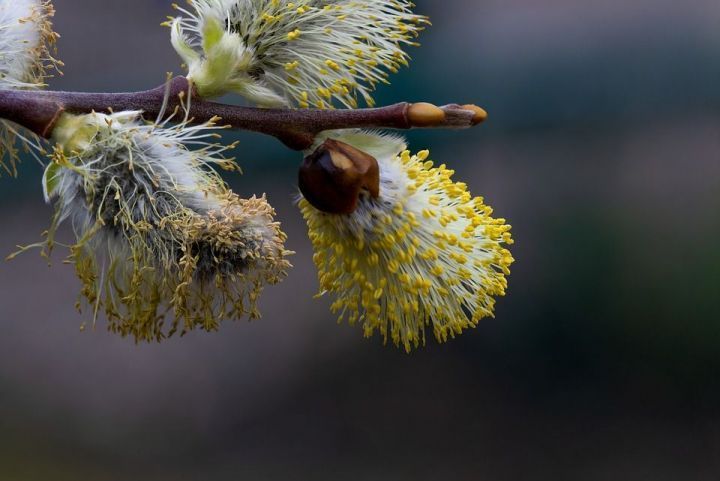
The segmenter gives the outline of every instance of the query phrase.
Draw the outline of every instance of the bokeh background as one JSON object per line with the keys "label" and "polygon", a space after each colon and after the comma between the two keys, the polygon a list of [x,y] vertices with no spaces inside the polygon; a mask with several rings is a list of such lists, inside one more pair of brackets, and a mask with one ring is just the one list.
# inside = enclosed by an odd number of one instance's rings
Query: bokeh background
{"label": "bokeh background", "polygon": [[[448,163],[514,227],[516,259],[508,297],[500,301],[496,317],[447,345],[432,344],[410,356],[381,344],[380,339],[364,340],[359,329],[337,324],[328,312],[329,300],[312,300],[317,286],[305,226],[293,203],[298,156],[271,139],[243,134],[237,153],[246,175],[229,179],[238,193],[268,193],[290,238],[295,267],[288,280],[264,293],[262,321],[229,323],[217,334],[194,334],[157,345],[140,345],[107,334],[101,322],[95,330],[79,331],[83,318],[73,309],[79,283],[58,254],[51,267],[34,252],[0,265],[0,480],[8,480],[360,480],[716,480],[720,474],[720,6],[717,0],[443,0],[417,0],[418,11],[431,15],[434,25],[423,37],[424,48],[412,50],[414,62],[377,95],[381,103],[409,100],[477,102],[491,112],[489,123],[471,132],[414,132],[409,136],[415,149],[431,147],[434,159]],[[96,91],[139,90],[162,83],[167,71],[181,72],[161,22],[171,12],[169,0],[55,0],[65,75],[52,81],[52,88]],[[34,243],[49,223],[51,208],[42,203],[39,165],[25,161],[18,180],[0,178],[0,254],[13,252],[16,244]]]}

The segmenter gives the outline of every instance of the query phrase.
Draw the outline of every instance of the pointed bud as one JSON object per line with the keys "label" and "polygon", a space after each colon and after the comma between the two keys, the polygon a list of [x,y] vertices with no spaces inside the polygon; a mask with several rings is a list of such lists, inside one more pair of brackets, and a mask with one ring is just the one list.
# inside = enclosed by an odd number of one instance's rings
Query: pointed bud
{"label": "pointed bud", "polygon": [[374,198],[378,198],[380,191],[379,167],[377,160],[372,156],[346,143],[331,139],[327,139],[316,151],[306,157],[300,169],[299,178],[299,186],[303,195],[314,207],[323,212],[334,214],[351,214],[356,210],[360,197],[364,192]]}
{"label": "pointed bud", "polygon": [[473,123],[475,125],[482,123],[487,120],[488,114],[484,109],[473,104],[462,105],[463,109],[474,112]]}

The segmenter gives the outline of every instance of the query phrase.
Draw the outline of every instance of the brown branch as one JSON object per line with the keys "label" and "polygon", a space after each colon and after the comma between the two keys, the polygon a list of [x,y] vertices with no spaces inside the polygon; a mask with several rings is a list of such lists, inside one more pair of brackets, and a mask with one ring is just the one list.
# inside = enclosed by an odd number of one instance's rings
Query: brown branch
{"label": "brown branch", "polygon": [[[272,135],[294,150],[304,150],[311,146],[317,134],[323,131],[350,128],[379,128],[400,129],[423,128],[467,128],[481,123],[486,117],[485,111],[473,105],[462,106],[455,104],[439,107],[425,103],[401,103],[380,108],[345,110],[283,109],[266,109],[242,107],[211,102],[193,97],[188,115],[194,123],[203,123],[217,117],[234,128]],[[164,100],[169,93],[169,109],[181,106],[183,97],[192,90],[187,78],[177,76],[164,85],[148,91],[128,93],[92,93],[36,91],[0,90],[0,117],[17,123],[43,137],[49,138],[58,119],[63,112],[79,114],[92,112],[142,110],[146,119],[155,120],[162,112]]]}

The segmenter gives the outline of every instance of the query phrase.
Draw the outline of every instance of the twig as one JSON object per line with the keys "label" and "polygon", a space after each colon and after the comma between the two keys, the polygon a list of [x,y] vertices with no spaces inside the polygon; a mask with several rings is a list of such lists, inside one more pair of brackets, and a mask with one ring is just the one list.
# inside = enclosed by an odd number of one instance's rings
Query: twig
{"label": "twig", "polygon": [[[286,109],[266,109],[242,107],[206,101],[194,96],[190,105],[189,117],[196,123],[203,123],[217,117],[233,128],[257,132],[274,136],[291,149],[304,150],[311,146],[317,134],[323,131],[350,128],[381,128],[400,129],[423,128],[468,128],[483,122],[486,117],[485,111],[473,105],[459,105],[455,104],[439,107],[425,103],[401,103],[379,108],[344,110]],[[191,92],[191,85],[185,77],[175,77],[165,85],[147,91],[128,93],[96,93],[36,91],[0,90],[0,117],[17,123],[43,137],[48,138],[52,133],[55,124],[63,112],[79,114],[92,112],[142,110],[146,119],[155,120],[162,112],[165,100],[169,99],[169,108],[181,106],[183,96]]]}

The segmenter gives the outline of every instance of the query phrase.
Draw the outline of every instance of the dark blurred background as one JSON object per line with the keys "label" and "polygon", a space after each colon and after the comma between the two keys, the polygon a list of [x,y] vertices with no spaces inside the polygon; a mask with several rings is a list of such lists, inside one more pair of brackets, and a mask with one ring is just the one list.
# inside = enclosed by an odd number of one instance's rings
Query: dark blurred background
{"label": "dark blurred background", "polygon": [[[80,333],[83,318],[73,309],[78,286],[71,268],[57,255],[51,268],[34,252],[0,265],[0,480],[12,480],[379,480],[714,480],[720,477],[720,23],[718,0],[583,0],[417,0],[419,12],[431,15],[434,25],[423,37],[423,48],[412,50],[414,62],[377,95],[381,103],[409,100],[477,102],[491,112],[488,124],[470,132],[412,132],[413,149],[432,148],[433,158],[448,163],[514,227],[516,259],[508,297],[500,301],[496,317],[445,346],[432,343],[411,356],[362,337],[362,330],[334,323],[327,299],[312,300],[317,285],[304,224],[293,203],[298,156],[271,139],[243,134],[237,153],[246,175],[229,179],[238,193],[267,193],[289,235],[295,269],[283,284],[265,291],[262,321],[229,323],[217,334],[194,334],[157,345],[139,345],[107,334],[102,326]],[[169,0],[55,0],[65,76],[52,80],[52,88],[98,91],[143,89],[161,83],[167,71],[181,72],[161,22],[171,12]],[[0,254],[37,240],[49,223],[51,208],[42,203],[39,165],[26,160],[17,179],[0,178]]]}

